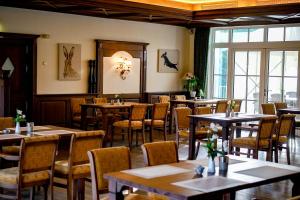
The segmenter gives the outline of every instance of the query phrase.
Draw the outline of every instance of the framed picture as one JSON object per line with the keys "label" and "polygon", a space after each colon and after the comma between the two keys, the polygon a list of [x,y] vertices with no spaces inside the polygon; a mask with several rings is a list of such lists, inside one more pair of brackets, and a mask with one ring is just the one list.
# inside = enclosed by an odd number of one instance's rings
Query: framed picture
{"label": "framed picture", "polygon": [[180,67],[179,64],[179,50],[163,49],[159,49],[158,52],[158,72],[165,73],[174,73],[178,72]]}
{"label": "framed picture", "polygon": [[81,78],[81,45],[79,44],[72,44],[60,43],[58,44],[59,50],[59,69],[58,71],[59,75],[59,80],[80,80]]}

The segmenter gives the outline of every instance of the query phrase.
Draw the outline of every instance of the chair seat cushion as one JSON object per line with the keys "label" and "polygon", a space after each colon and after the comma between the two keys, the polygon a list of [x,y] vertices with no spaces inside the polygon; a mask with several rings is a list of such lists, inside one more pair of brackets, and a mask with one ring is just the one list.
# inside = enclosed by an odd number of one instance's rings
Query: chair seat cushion
{"label": "chair seat cushion", "polygon": [[[121,120],[123,121],[118,121],[113,123],[113,126],[118,127],[124,128],[128,128],[129,126],[129,120]],[[131,125],[132,129],[141,129],[143,125],[141,121],[131,121]]]}
{"label": "chair seat cushion", "polygon": [[[145,195],[135,194],[129,194],[125,196],[124,200],[154,200],[153,198],[149,198],[149,197]],[[99,199],[104,200],[109,200],[109,196],[107,195],[105,195],[102,199],[102,197]]]}
{"label": "chair seat cushion", "polygon": [[[280,140],[277,142],[282,143],[286,143],[288,141],[288,137],[284,136],[280,136],[278,139]],[[276,141],[276,137],[275,133],[272,137],[272,140],[275,141]]]}
{"label": "chair seat cushion", "polygon": [[[256,142],[256,137],[240,137],[242,138],[237,138],[232,140],[232,145],[236,147],[247,148],[255,148]],[[259,144],[259,148],[268,148],[269,146],[269,141],[266,139],[262,140],[260,140]]]}
{"label": "chair seat cushion", "polygon": [[[5,184],[16,184],[18,183],[19,173],[19,168],[17,167],[11,167],[13,168],[8,168],[0,170],[0,183]],[[46,170],[42,171],[23,174],[23,183],[32,183],[41,181],[45,181],[49,179],[50,177],[49,172]]]}
{"label": "chair seat cushion", "polygon": [[[203,135],[207,136],[209,129],[210,128],[201,127],[203,128],[198,128],[196,131],[196,138],[197,136],[198,135]],[[189,137],[189,130],[180,130],[179,132],[179,136],[184,137]]]}
{"label": "chair seat cushion", "polygon": [[154,200],[169,200],[169,198],[165,196],[154,193],[148,192],[148,195],[149,199]]}
{"label": "chair seat cushion", "polygon": [[[164,120],[154,120],[152,125],[156,127],[160,127],[164,126]],[[150,126],[151,126],[152,119],[146,119],[145,121],[145,125]]]}
{"label": "chair seat cushion", "polygon": [[[67,175],[69,172],[68,162],[67,160],[64,160],[60,161],[56,161],[55,164],[55,173],[64,174],[62,175]],[[90,165],[88,162],[87,164],[77,165],[73,166],[72,169],[72,173],[73,175],[90,174]]]}
{"label": "chair seat cushion", "polygon": [[20,147],[21,146],[3,146],[2,148],[2,152],[6,154],[15,155],[19,155]]}

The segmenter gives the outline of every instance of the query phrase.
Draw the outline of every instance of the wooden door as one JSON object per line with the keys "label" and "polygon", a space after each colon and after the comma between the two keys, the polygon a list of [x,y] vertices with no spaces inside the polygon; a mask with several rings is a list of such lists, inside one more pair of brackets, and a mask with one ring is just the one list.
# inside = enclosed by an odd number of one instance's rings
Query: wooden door
{"label": "wooden door", "polygon": [[[31,120],[32,110],[32,102],[34,90],[33,83],[36,81],[33,81],[33,70],[35,46],[35,38],[28,38],[28,35],[16,34],[9,34],[0,33],[0,100],[0,116],[16,116],[16,109],[22,110],[27,116],[27,120]],[[8,65],[13,67],[13,71],[12,69],[8,70],[4,68],[8,66]],[[1,34],[5,35],[1,37]]]}

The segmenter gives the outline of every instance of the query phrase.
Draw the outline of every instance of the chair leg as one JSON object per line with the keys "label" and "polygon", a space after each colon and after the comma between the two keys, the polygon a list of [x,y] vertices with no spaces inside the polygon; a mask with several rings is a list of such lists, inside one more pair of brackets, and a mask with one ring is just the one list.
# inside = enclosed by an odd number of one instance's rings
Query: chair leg
{"label": "chair leg", "polygon": [[275,163],[278,163],[278,154],[279,148],[278,150],[278,146],[276,143],[275,148]]}
{"label": "chair leg", "polygon": [[142,132],[142,144],[146,143],[145,142],[145,129],[143,125]]}
{"label": "chair leg", "polygon": [[79,179],[78,182],[78,200],[84,200],[85,198],[85,179]]}
{"label": "chair leg", "polygon": [[258,150],[253,150],[253,159],[258,159]]}
{"label": "chair leg", "polygon": [[139,131],[135,130],[136,138],[136,146],[138,146],[138,139],[139,135],[138,137],[138,132]]}
{"label": "chair leg", "polygon": [[73,198],[73,182],[72,178],[69,178],[68,176],[67,183],[67,198],[68,200],[72,200]]}
{"label": "chair leg", "polygon": [[153,140],[152,136],[153,132],[153,127],[151,125],[149,135],[149,141],[152,142]]}
{"label": "chair leg", "polygon": [[48,198],[48,189],[49,185],[48,184],[44,184],[46,185],[43,185],[44,191],[44,200],[47,200]]}
{"label": "chair leg", "polygon": [[198,140],[197,145],[195,153],[195,158],[197,158],[200,148],[200,140],[199,142]]}
{"label": "chair leg", "polygon": [[35,194],[35,188],[33,185],[30,189],[30,200],[34,200]]}
{"label": "chair leg", "polygon": [[168,140],[167,139],[167,128],[165,124],[164,126],[164,141]]}
{"label": "chair leg", "polygon": [[129,149],[131,149],[132,141],[132,132],[130,128],[128,131],[128,143]]}
{"label": "chair leg", "polygon": [[76,200],[77,199],[78,187],[78,179],[76,180],[75,178],[72,182],[72,192],[71,190],[73,198],[71,199]]}
{"label": "chair leg", "polygon": [[248,149],[247,152],[247,158],[250,158],[251,153],[251,149]]}
{"label": "chair leg", "polygon": [[288,165],[290,165],[290,151],[289,140],[286,145],[286,148],[287,160]]}

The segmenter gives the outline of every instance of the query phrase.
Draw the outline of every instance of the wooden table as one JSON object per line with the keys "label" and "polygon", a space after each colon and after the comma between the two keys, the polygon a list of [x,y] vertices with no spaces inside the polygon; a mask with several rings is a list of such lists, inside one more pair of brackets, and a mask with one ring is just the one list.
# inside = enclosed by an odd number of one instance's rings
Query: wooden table
{"label": "wooden table", "polygon": [[[296,108],[295,107],[291,108],[287,108],[281,109],[277,109],[277,115],[280,117],[281,114],[300,114],[300,108]],[[295,132],[296,124],[294,120],[293,127],[291,135],[294,140],[295,138]]]}
{"label": "wooden table", "polygon": [[176,106],[176,105],[180,104],[184,104],[190,108],[193,109],[196,107],[200,106],[204,106],[208,105],[217,104],[217,102],[221,99],[201,99],[199,100],[170,100],[170,117],[169,121],[171,125],[169,129],[169,132],[170,134],[173,133],[173,113],[174,115],[173,110]]}
{"label": "wooden table", "polygon": [[[124,186],[134,187],[145,191],[152,192],[166,196],[173,200],[177,199],[180,200],[215,199],[222,199],[223,195],[230,193],[232,199],[234,199],[236,191],[289,179],[294,183],[292,191],[292,195],[295,196],[300,194],[300,168],[298,167],[251,159],[230,155],[228,171],[226,174],[219,174],[217,167],[215,175],[210,176],[206,173],[208,160],[206,159],[201,160],[185,161],[178,163],[174,163],[167,165],[161,165],[152,167],[136,169],[105,174],[104,176],[109,182],[109,196],[110,200],[119,200],[123,199],[122,190]],[[195,176],[194,168],[201,165],[206,167],[203,174],[203,177]],[[160,171],[162,167],[166,169],[170,167],[176,168],[183,171],[177,173],[171,174],[166,170],[167,175]],[[140,172],[142,172],[149,177],[146,177]],[[195,188],[189,187],[196,184]]]}
{"label": "wooden table", "polygon": [[[211,122],[216,123],[222,126],[222,140],[228,140],[228,135],[229,137],[230,133],[229,129],[232,124],[235,123],[239,125],[243,122],[255,121],[259,121],[261,118],[273,116],[274,115],[254,114],[246,114],[238,113],[233,117],[225,117],[225,113],[219,113],[217,114],[197,115],[189,115],[190,119],[189,140],[189,152],[188,159],[195,159],[195,134],[196,126],[198,123],[198,121],[207,121]],[[238,137],[240,137],[240,131],[238,128],[236,135]]]}

